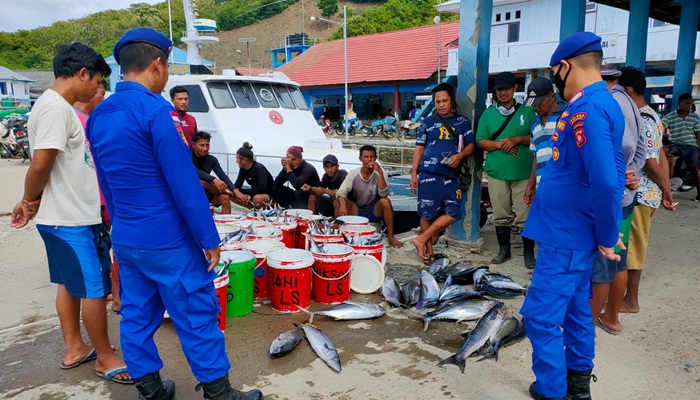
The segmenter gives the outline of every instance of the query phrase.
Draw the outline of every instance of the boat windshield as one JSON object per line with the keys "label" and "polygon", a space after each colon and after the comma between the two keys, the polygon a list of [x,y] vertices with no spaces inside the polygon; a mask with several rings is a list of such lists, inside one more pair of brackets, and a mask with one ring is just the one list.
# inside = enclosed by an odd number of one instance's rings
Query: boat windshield
{"label": "boat windshield", "polygon": [[[308,112],[309,108],[303,96],[298,88],[282,84],[255,83],[251,84],[247,82],[228,82],[219,81],[205,83],[215,109],[239,108],[274,108],[297,109]],[[190,95],[190,103],[189,112],[208,112],[209,107],[200,87],[196,85],[186,85]]]}

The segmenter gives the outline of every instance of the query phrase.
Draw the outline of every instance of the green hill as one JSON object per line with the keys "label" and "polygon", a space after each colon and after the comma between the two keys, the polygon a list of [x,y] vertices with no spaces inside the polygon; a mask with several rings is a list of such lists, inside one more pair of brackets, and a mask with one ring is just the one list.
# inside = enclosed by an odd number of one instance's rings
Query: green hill
{"label": "green hill", "polygon": [[[251,62],[254,67],[269,67],[269,49],[277,45],[287,33],[297,33],[302,31],[302,25],[311,38],[322,40],[342,38],[342,30],[333,25],[318,21],[308,21],[308,17],[326,15],[331,19],[340,20],[343,4],[348,6],[348,36],[388,31],[430,24],[437,11],[433,7],[440,0],[341,0],[336,7],[337,0],[303,0],[304,8],[302,13],[302,0],[197,0],[200,18],[216,19],[221,32],[217,33],[221,43],[205,46],[203,55],[216,63],[218,69],[248,64],[236,50],[239,37],[259,37],[251,52]],[[9,33],[0,31],[0,65],[13,69],[51,69],[54,50],[57,45],[74,41],[80,41],[91,46],[105,56],[111,55],[114,44],[126,30],[139,26],[148,26],[163,32],[169,32],[167,1],[152,5],[143,3],[131,5],[128,9],[104,11],[81,18],[58,22],[46,27]],[[172,0],[173,34],[176,45],[181,47],[180,38],[185,28],[185,24],[181,1]],[[443,16],[443,20],[452,20],[457,16]]]}

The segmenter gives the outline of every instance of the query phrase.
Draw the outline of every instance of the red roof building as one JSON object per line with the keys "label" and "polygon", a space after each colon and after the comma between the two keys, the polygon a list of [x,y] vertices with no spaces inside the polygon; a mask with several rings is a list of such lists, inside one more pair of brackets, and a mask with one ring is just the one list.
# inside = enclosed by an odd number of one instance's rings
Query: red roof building
{"label": "red roof building", "polygon": [[[369,119],[381,114],[384,109],[403,110],[407,112],[415,103],[415,95],[428,92],[437,82],[438,47],[440,51],[440,71],[443,78],[448,62],[448,43],[453,42],[459,35],[459,21],[395,31],[347,38],[348,64],[348,84],[355,111],[361,119]],[[332,119],[337,119],[343,111],[344,75],[344,40],[318,43],[276,70],[282,72],[300,84],[317,117],[323,113],[330,114]]]}

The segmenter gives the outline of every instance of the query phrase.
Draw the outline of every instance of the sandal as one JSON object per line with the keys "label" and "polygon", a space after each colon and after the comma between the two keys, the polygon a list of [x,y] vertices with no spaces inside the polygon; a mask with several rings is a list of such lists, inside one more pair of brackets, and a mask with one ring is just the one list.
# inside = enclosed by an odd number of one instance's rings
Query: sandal
{"label": "sandal", "polygon": [[116,375],[127,372],[127,367],[126,366],[122,367],[119,367],[103,373],[96,370],[96,375],[101,378],[113,382],[121,384],[134,384],[133,379],[120,379],[116,378]]}
{"label": "sandal", "polygon": [[606,325],[605,324],[600,317],[596,320],[596,326],[597,326],[609,334],[614,335],[621,335],[624,331],[620,330],[613,329]]}

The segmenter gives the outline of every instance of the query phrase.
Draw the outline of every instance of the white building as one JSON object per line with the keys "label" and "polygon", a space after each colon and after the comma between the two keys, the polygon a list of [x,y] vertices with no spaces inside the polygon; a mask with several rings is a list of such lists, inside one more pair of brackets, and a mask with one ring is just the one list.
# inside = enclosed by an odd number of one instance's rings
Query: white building
{"label": "white building", "polygon": [[34,82],[33,80],[23,75],[17,73],[5,67],[0,66],[0,107],[5,108],[11,108],[21,106],[30,106],[29,83]]}
{"label": "white building", "polygon": [[[562,0],[494,0],[492,20],[489,72],[494,73],[510,71],[520,75],[548,75],[549,59],[559,42],[560,20]],[[659,93],[668,92],[673,85],[673,79],[680,27],[650,18],[648,23],[647,72],[649,87],[658,88]],[[585,30],[594,32],[603,38],[604,58],[608,64],[623,66],[626,60],[627,34],[629,15],[628,11],[587,1]],[[451,0],[435,6],[440,12],[459,13],[460,0]],[[449,51],[448,75],[457,75],[457,47]],[[700,63],[696,62],[695,73],[693,77],[693,94],[700,94]],[[696,61],[700,56],[700,40],[698,40],[695,51]]]}

